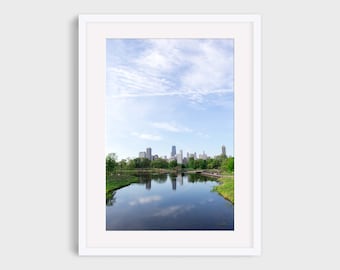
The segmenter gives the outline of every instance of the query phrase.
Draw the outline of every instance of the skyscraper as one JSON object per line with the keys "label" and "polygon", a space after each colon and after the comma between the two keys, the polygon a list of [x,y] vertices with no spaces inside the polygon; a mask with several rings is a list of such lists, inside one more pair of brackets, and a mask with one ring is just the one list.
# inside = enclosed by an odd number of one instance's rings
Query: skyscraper
{"label": "skyscraper", "polygon": [[222,147],[222,156],[226,156],[226,148],[223,144]]}
{"label": "skyscraper", "polygon": [[201,159],[206,160],[207,158],[207,153],[206,155],[205,151],[203,151],[203,154],[199,154],[199,159]]}
{"label": "skyscraper", "polygon": [[146,148],[146,158],[150,160],[152,160],[152,149],[150,148]]}
{"label": "skyscraper", "polygon": [[177,153],[177,164],[182,164],[183,162],[183,152],[182,149],[178,155]]}
{"label": "skyscraper", "polygon": [[176,146],[172,146],[171,157],[176,157]]}

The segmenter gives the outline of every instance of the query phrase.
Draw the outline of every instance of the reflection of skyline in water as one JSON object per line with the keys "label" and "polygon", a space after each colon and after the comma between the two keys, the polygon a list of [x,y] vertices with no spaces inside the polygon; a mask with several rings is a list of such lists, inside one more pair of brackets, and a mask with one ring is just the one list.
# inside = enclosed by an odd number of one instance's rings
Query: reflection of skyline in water
{"label": "reflection of skyline in water", "polygon": [[[178,183],[181,185],[183,185],[183,179],[184,173],[180,173],[176,175],[178,176],[173,175],[169,175],[165,174],[161,175],[144,175],[144,176],[140,178],[141,183],[145,183],[145,186],[147,190],[151,190],[151,182],[154,181],[158,182],[159,183],[163,183],[170,179],[171,181],[172,190],[176,190],[177,186],[177,182]],[[154,177],[153,179],[151,178]]]}
{"label": "reflection of skyline in water", "polygon": [[213,186],[218,184],[216,180],[202,175],[186,174],[145,174],[141,175],[134,175],[139,181],[110,193],[112,197],[106,199],[106,230],[234,230],[234,211],[233,205],[217,193],[212,191]]}
{"label": "reflection of skyline in water", "polygon": [[[170,179],[171,181],[172,190],[176,190],[177,186],[177,182],[178,183],[181,185],[183,185],[183,179],[184,173],[180,173],[176,175],[159,174],[161,175],[144,175],[139,178],[140,182],[141,183],[145,183],[145,186],[147,190],[151,190],[152,187],[151,182],[154,181],[159,183],[163,183]],[[194,182],[196,180],[191,180],[191,182]]]}
{"label": "reflection of skyline in water", "polygon": [[171,179],[172,186],[172,190],[176,190],[176,179],[171,178],[173,179]]}
{"label": "reflection of skyline in water", "polygon": [[178,174],[176,178],[176,181],[182,185],[183,185],[183,175],[185,174]]}
{"label": "reflection of skyline in water", "polygon": [[[171,189],[176,192],[177,187],[177,183],[181,185],[181,186],[185,185],[183,180],[184,176],[187,177],[189,183],[200,182],[212,181],[213,179],[200,175],[194,174],[190,174],[178,173],[177,175],[173,174],[145,174],[139,175],[139,183],[133,183],[138,185],[141,184],[145,185],[145,189],[147,190],[151,190],[152,188],[152,181],[154,181],[158,183],[164,183],[168,181],[168,179],[171,183]],[[113,206],[116,201],[115,196],[117,191],[113,191],[111,197],[106,198],[106,205]]]}
{"label": "reflection of skyline in water", "polygon": [[151,180],[147,180],[149,181],[146,181],[146,188],[147,190],[151,190]]}

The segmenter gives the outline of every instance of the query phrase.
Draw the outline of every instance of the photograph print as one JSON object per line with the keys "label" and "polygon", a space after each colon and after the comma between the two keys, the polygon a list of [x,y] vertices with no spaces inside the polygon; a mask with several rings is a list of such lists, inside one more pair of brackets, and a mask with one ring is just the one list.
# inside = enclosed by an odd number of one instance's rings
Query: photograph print
{"label": "photograph print", "polygon": [[106,136],[105,140],[106,184],[106,231],[135,230],[234,230],[234,39],[106,39]]}

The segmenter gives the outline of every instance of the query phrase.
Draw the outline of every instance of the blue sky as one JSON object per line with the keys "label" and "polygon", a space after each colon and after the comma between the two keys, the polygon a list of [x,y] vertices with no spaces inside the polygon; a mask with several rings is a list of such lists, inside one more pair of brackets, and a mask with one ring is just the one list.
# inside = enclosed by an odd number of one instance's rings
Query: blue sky
{"label": "blue sky", "polygon": [[177,152],[182,149],[185,156],[187,152],[206,153],[210,156],[221,154],[221,145],[226,145],[227,155],[233,155],[234,97],[233,73],[234,57],[234,44],[232,39],[107,39],[106,44],[106,153],[114,152],[118,155],[118,159],[138,157],[139,152],[144,151],[148,147],[152,147],[152,154],[169,157],[172,145],[176,145]]}

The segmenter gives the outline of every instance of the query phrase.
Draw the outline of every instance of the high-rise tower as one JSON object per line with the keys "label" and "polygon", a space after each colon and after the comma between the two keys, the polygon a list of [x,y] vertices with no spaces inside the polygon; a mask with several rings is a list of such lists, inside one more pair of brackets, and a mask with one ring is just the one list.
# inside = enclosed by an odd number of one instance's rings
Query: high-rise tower
{"label": "high-rise tower", "polygon": [[172,146],[171,157],[176,157],[176,146]]}
{"label": "high-rise tower", "polygon": [[152,160],[152,149],[151,148],[147,148],[146,151],[146,158],[150,160]]}
{"label": "high-rise tower", "polygon": [[222,156],[226,156],[226,148],[223,144],[222,147]]}
{"label": "high-rise tower", "polygon": [[177,164],[182,164],[183,162],[183,152],[182,149],[178,155],[177,153]]}

